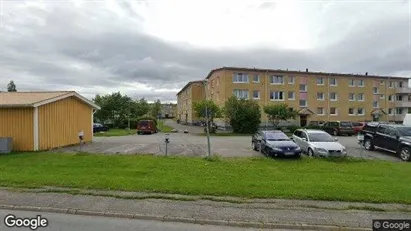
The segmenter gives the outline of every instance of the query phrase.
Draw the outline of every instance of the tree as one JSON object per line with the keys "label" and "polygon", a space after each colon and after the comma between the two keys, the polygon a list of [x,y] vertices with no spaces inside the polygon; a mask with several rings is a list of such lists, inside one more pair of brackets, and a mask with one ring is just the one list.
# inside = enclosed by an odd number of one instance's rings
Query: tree
{"label": "tree", "polygon": [[228,122],[229,122],[235,133],[247,133],[252,134],[258,131],[258,129],[261,123],[261,111],[260,107],[257,102],[243,99],[237,99],[234,95],[226,101],[224,109],[224,114]]}
{"label": "tree", "polygon": [[16,86],[13,80],[11,80],[7,86],[8,92],[17,92]]}
{"label": "tree", "polygon": [[157,118],[158,116],[161,112],[162,108],[161,102],[158,98],[151,106],[150,111],[150,113],[152,116]]}
{"label": "tree", "polygon": [[134,101],[134,103],[132,107],[132,112],[133,118],[137,118],[148,114],[150,111],[150,106],[146,100],[145,98],[141,98],[140,100],[136,101]]}
{"label": "tree", "polygon": [[280,121],[286,121],[290,119],[295,119],[295,118],[298,114],[299,113],[292,108],[291,108],[285,103],[280,103],[276,104],[273,104],[264,106],[263,110],[268,116],[268,118],[275,128],[279,125]]}
{"label": "tree", "polygon": [[123,126],[124,122],[131,118],[132,114],[131,115],[133,104],[133,100],[129,97],[125,95],[124,96],[119,92],[108,95],[102,96],[98,95],[92,100],[102,108],[96,112],[95,116],[99,121],[104,123],[109,120],[113,125],[115,127]]}
{"label": "tree", "polygon": [[[201,100],[203,101],[198,101],[193,103],[193,109],[197,117],[199,117],[205,120],[208,115],[209,122],[212,124],[215,118],[221,118],[222,116],[222,111],[218,105],[213,102],[215,101],[209,100]],[[210,132],[215,133],[215,128],[210,128]],[[207,112],[206,114],[206,110],[207,108]]]}

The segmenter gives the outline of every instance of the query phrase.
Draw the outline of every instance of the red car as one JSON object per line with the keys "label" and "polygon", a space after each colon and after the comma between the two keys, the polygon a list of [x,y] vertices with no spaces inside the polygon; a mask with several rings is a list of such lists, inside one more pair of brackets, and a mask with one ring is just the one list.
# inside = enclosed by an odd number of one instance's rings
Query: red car
{"label": "red car", "polygon": [[152,120],[142,120],[138,122],[137,129],[137,134],[142,134],[146,133],[150,134],[157,133],[157,128],[155,122]]}
{"label": "red car", "polygon": [[363,127],[367,124],[364,122],[352,122],[354,129],[355,134],[356,134],[360,131],[362,131]]}

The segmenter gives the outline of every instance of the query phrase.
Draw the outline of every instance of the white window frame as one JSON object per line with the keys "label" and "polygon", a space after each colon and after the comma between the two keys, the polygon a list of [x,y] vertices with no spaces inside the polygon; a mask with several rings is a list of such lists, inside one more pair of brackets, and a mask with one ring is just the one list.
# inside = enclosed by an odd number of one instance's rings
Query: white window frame
{"label": "white window frame", "polygon": [[[299,87],[299,91],[302,92],[307,92],[308,90],[308,85],[306,84],[300,84]],[[301,90],[301,86],[304,85],[305,86],[305,90]]]}
{"label": "white window frame", "polygon": [[[317,100],[325,101],[323,100],[325,100],[325,93],[323,92],[317,92]],[[322,97],[323,98],[318,98],[318,94],[321,93]]]}
{"label": "white window frame", "polygon": [[[374,109],[379,108],[379,102],[377,101],[372,101],[372,106]],[[376,106],[374,106],[374,103],[376,103]]]}
{"label": "white window frame", "polygon": [[[325,115],[325,108],[323,107],[317,107],[317,111],[317,115]],[[319,109],[322,109],[322,113],[320,113],[322,114],[318,113]]]}
{"label": "white window frame", "polygon": [[[287,99],[290,100],[295,100],[295,92],[293,91],[288,91],[287,94]],[[293,98],[289,98],[289,93],[292,92],[293,94]]]}
{"label": "white window frame", "polygon": [[381,94],[380,97],[380,99],[385,99],[385,95],[383,94]]}
{"label": "white window frame", "polygon": [[[404,114],[404,112],[403,108],[395,108],[395,111],[396,115],[400,115]],[[403,111],[400,113],[399,110]]]}
{"label": "white window frame", "polygon": [[[355,112],[355,108],[349,108],[348,109],[348,115],[350,116],[354,116],[357,114]],[[353,112],[351,115],[350,110],[351,109],[353,110]]]}
{"label": "white window frame", "polygon": [[381,86],[385,85],[385,81],[384,80],[380,80],[380,85],[383,85]]}
{"label": "white window frame", "polygon": [[[338,96],[337,92],[330,92],[329,99],[331,101],[338,101]],[[335,94],[335,98],[334,99],[330,96],[334,93]]]}
{"label": "white window frame", "polygon": [[[233,76],[233,83],[249,83],[249,77],[247,73],[234,73]],[[241,76],[242,81],[239,81],[239,76]],[[243,81],[245,77],[246,81]]]}
{"label": "white window frame", "polygon": [[[356,101],[356,98],[355,93],[349,93],[349,95],[348,100],[351,101]],[[352,94],[353,98],[351,100],[350,97]]]}
{"label": "white window frame", "polygon": [[[249,91],[250,90],[244,89],[234,89],[233,91],[233,95],[237,97],[239,99],[248,99],[250,98]],[[248,97],[240,97],[235,93],[238,92],[242,92],[238,94],[240,95],[244,94],[245,91],[247,96]]]}
{"label": "white window frame", "polygon": [[[375,94],[379,94],[379,88],[377,87],[373,87],[373,93],[375,96]],[[376,88],[376,91],[374,91],[375,90]]]}
{"label": "white window frame", "polygon": [[[366,115],[365,114],[364,108],[357,108],[357,115],[360,116]],[[358,109],[359,110],[360,109],[362,109],[362,113],[359,113]]]}
{"label": "white window frame", "polygon": [[[331,107],[330,110],[329,114],[331,115],[329,116],[338,116],[338,108],[336,107]],[[332,114],[331,111],[332,108],[336,109],[335,110],[335,114]]]}
{"label": "white window frame", "polygon": [[[365,96],[365,94],[363,93],[358,93],[357,101],[362,102],[366,101],[364,100]],[[361,94],[362,98],[361,100],[359,96],[360,96]]]}
{"label": "white window frame", "polygon": [[360,79],[358,80],[357,81],[357,87],[364,87],[365,85],[365,81]]}
{"label": "white window frame", "polygon": [[[258,99],[262,99],[260,98],[261,96],[260,91],[258,90],[253,90],[252,97],[252,98],[257,100]],[[257,92],[258,92],[258,97],[254,97],[254,93]]]}
{"label": "white window frame", "polygon": [[[284,76],[278,75],[274,75],[270,76],[270,84],[273,85],[283,85],[284,83]],[[274,82],[274,80],[278,81],[280,78],[281,76],[281,82]]]}
{"label": "white window frame", "polygon": [[393,81],[389,81],[389,88],[394,88],[395,86],[395,82]]}
{"label": "white window frame", "polygon": [[[316,83],[318,86],[322,86],[325,85],[325,78],[323,77],[316,77]],[[319,78],[320,79],[322,80],[322,83],[318,83]]]}
{"label": "white window frame", "polygon": [[[330,78],[330,82],[330,86],[338,86],[338,83],[337,78]],[[334,80],[335,83],[333,84],[331,81],[332,80]]]}
{"label": "white window frame", "polygon": [[393,108],[389,108],[388,111],[389,116],[390,115],[394,115],[394,112],[393,114],[394,110]]}
{"label": "white window frame", "polygon": [[302,100],[301,98],[299,101],[299,106],[302,107],[308,107],[308,101],[307,100],[303,100],[305,101],[305,105],[301,105],[300,103]]}
{"label": "white window frame", "polygon": [[[288,84],[295,84],[295,76],[288,76],[287,80],[288,78]],[[291,80],[293,81],[290,81]]]}
{"label": "white window frame", "polygon": [[[351,87],[355,87],[355,80],[354,79],[350,79],[348,80],[349,82],[348,86]],[[352,84],[351,85],[351,83],[352,83]]]}
{"label": "white window frame", "polygon": [[[260,83],[260,75],[256,74],[253,76],[253,83]],[[256,77],[258,78],[256,82],[255,80],[255,76]]]}
{"label": "white window frame", "polygon": [[[284,91],[270,91],[270,96],[269,94],[270,100],[271,101],[284,101],[285,99],[285,93]],[[282,99],[279,99],[280,93],[282,92]],[[277,100],[275,96],[277,95],[278,97],[278,98]],[[270,97],[273,95],[273,98]],[[277,92],[278,94],[276,94]]]}

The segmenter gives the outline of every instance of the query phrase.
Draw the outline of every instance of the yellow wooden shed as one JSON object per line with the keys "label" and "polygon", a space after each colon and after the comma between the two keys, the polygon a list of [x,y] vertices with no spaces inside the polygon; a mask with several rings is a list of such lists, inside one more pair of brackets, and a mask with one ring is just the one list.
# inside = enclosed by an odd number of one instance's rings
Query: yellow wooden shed
{"label": "yellow wooden shed", "polygon": [[100,108],[90,100],[73,91],[60,91],[56,92],[0,92],[0,137],[11,137],[13,140],[13,151],[30,151],[47,150],[62,147],[79,143],[79,132],[84,132],[84,142],[90,142],[93,138],[93,118],[94,112]]}

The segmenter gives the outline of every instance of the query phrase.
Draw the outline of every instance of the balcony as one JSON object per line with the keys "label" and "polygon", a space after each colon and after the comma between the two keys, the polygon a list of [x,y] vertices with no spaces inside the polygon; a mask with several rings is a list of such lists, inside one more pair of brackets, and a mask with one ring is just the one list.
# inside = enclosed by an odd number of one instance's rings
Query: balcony
{"label": "balcony", "polygon": [[396,88],[396,93],[399,94],[411,94],[411,88],[409,87],[403,87],[401,88]]}
{"label": "balcony", "polygon": [[411,106],[411,101],[396,101],[395,104],[396,107],[403,108],[410,108]]}

